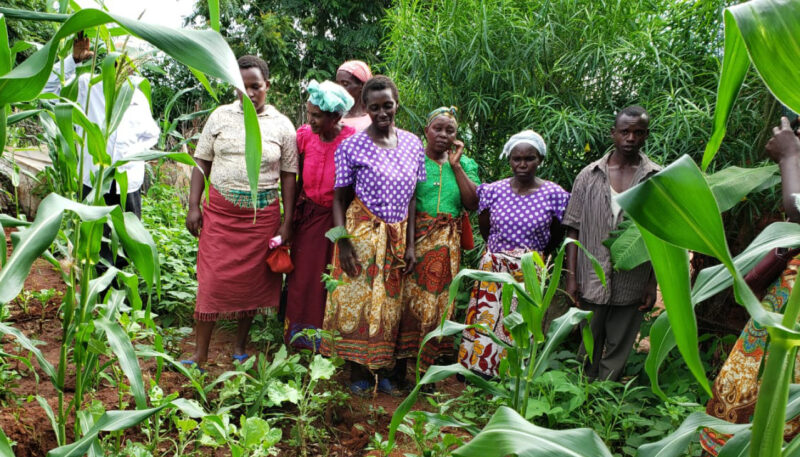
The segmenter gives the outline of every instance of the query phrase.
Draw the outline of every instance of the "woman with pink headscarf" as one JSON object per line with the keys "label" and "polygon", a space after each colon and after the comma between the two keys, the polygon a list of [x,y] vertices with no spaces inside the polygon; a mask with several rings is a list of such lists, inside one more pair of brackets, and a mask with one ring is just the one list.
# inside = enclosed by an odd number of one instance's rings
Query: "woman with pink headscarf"
{"label": "woman with pink headscarf", "polygon": [[336,75],[336,82],[347,90],[356,103],[342,119],[343,124],[353,127],[357,132],[361,132],[371,124],[371,120],[368,114],[361,96],[363,86],[366,81],[373,76],[369,67],[365,62],[357,60],[353,60],[344,62],[338,69]]}

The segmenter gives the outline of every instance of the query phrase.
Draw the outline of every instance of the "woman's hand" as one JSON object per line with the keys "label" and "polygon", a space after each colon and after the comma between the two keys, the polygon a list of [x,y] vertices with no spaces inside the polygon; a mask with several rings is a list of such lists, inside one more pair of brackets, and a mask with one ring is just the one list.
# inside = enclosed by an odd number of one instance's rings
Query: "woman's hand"
{"label": "woman's hand", "polygon": [[203,223],[202,217],[202,213],[199,206],[190,206],[186,219],[185,223],[186,227],[191,234],[195,237],[199,237],[200,231],[202,227]]}
{"label": "woman's hand", "polygon": [[292,225],[291,221],[285,220],[278,230],[275,236],[280,236],[283,245],[287,245],[290,244],[292,236],[293,236]]}
{"label": "woman's hand", "polygon": [[452,168],[460,167],[460,159],[462,155],[465,146],[462,140],[455,139],[453,143],[454,150],[448,156],[448,160]]}
{"label": "woman's hand", "polygon": [[340,264],[343,270],[349,277],[354,278],[360,274],[362,268],[357,258],[355,249],[349,239],[343,238],[337,242],[338,247]]}
{"label": "woman's hand", "polygon": [[402,274],[407,275],[413,273],[416,263],[417,257],[416,259],[415,246],[411,242],[407,247],[404,255],[405,267]]}
{"label": "woman's hand", "polygon": [[768,155],[775,163],[780,163],[784,160],[791,158],[797,158],[800,154],[800,140],[797,133],[792,130],[788,117],[781,117],[781,127],[773,127],[773,137],[767,143],[765,148]]}

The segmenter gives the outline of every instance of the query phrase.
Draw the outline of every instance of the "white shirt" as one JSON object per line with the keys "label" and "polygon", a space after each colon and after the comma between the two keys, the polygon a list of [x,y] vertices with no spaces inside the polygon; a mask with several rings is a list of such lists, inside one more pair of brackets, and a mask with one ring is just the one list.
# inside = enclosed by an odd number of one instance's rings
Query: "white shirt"
{"label": "white shirt", "polygon": [[[151,149],[157,142],[161,131],[153,118],[148,100],[138,86],[142,79],[129,78],[130,82],[136,86],[131,102],[118,127],[108,138],[107,151],[113,163],[130,156]],[[83,74],[78,77],[78,92],[77,103],[85,108],[89,89],[91,93],[87,118],[99,126],[105,126],[105,100],[102,81],[89,88],[90,74]],[[133,161],[118,167],[119,172],[127,172],[128,185],[127,192],[132,193],[140,189],[144,180],[145,167],[143,161]],[[99,169],[94,163],[87,147],[83,147],[84,169],[83,173],[85,185],[93,187],[92,175]],[[45,92],[60,93],[61,87],[59,76],[60,67],[57,63],[44,89]],[[71,55],[64,60],[64,77],[67,82],[74,78],[76,65]],[[76,131],[80,134],[83,130],[76,126]],[[118,182],[116,192],[120,192]]]}

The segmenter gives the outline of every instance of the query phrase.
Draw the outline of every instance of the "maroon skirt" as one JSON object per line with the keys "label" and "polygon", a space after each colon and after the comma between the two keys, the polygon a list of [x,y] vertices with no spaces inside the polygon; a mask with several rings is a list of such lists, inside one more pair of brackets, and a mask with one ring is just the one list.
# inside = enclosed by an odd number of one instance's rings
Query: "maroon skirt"
{"label": "maroon skirt", "polygon": [[279,305],[282,276],[269,270],[266,263],[267,241],[275,235],[280,226],[280,206],[277,200],[269,206],[257,211],[254,223],[254,209],[239,207],[229,202],[215,188],[209,187],[209,200],[203,203],[203,224],[199,240],[197,267],[198,291],[194,318],[199,321],[215,321],[219,319],[237,319],[249,317]]}
{"label": "maroon skirt", "polygon": [[[301,197],[295,211],[293,238],[291,253],[294,269],[287,279],[287,299],[284,336],[287,345],[296,333],[307,328],[322,328],[327,292],[320,278],[331,260],[334,245],[325,237],[325,233],[333,226],[332,208],[319,205],[306,197]],[[312,348],[311,342],[299,337],[294,343],[295,347]]]}

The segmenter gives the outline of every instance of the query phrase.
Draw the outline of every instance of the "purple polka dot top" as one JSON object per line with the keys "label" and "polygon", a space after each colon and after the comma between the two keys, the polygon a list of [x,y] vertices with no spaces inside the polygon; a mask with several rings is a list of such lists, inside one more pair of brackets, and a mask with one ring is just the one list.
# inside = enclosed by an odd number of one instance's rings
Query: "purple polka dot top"
{"label": "purple polka dot top", "polygon": [[553,218],[562,221],[569,199],[570,194],[560,186],[550,181],[545,181],[534,193],[523,196],[516,194],[511,187],[511,177],[492,183],[486,183],[478,186],[479,212],[489,209],[490,213],[490,234],[487,243],[490,252],[512,251],[519,248],[542,252],[550,241],[550,226]]}
{"label": "purple polka dot top", "polygon": [[396,128],[398,140],[396,149],[383,149],[376,146],[366,132],[360,132],[344,140],[337,149],[334,156],[336,171],[335,188],[354,186],[355,194],[374,215],[389,223],[399,222],[406,219],[410,200],[414,194],[416,182],[426,180],[424,148],[421,141],[415,134]]}

